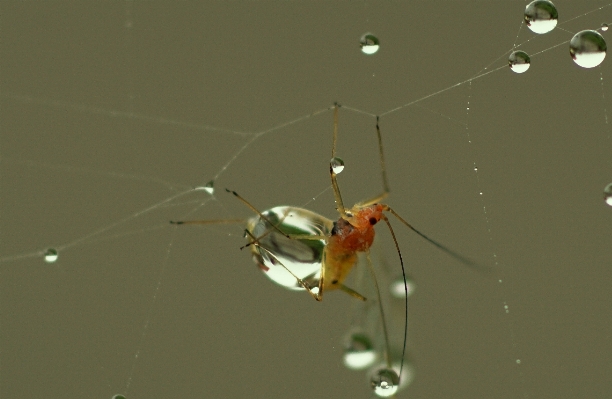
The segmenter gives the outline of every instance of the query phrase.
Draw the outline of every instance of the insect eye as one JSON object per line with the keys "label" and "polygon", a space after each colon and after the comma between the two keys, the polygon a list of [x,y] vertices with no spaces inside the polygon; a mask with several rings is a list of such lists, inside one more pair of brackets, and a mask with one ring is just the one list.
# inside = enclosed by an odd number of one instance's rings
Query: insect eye
{"label": "insect eye", "polygon": [[377,223],[377,219],[373,217],[372,216],[369,220],[369,222],[371,225],[375,225]]}

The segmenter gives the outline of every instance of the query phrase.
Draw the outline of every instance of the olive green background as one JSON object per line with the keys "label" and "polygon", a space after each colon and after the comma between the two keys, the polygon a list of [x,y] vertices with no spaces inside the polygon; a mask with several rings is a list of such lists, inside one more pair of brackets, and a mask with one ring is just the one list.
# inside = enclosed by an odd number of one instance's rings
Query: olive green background
{"label": "olive green background", "polygon": [[[415,382],[399,397],[432,398],[603,397],[611,391],[611,209],[602,202],[603,187],[612,181],[611,151],[612,81],[609,58],[598,68],[583,70],[571,62],[567,43],[574,33],[612,21],[612,8],[602,1],[556,1],[562,25],[546,36],[536,36],[520,25],[525,1],[299,2],[3,2],[0,6],[0,395],[9,398],[110,398],[119,392],[133,398],[369,398],[364,372],[348,371],[342,364],[341,338],[350,325],[351,297],[330,292],[322,303],[270,284],[239,248],[244,242],[240,226],[170,227],[169,219],[247,218],[252,213],[222,188],[235,189],[260,209],[297,204],[336,219],[327,170],[331,151],[332,111],[300,119],[341,102],[338,152],[348,165],[338,180],[347,205],[376,194],[381,188],[373,117],[414,102],[381,118],[391,190],[388,203],[418,229],[496,271],[488,278],[462,266],[392,220],[406,264],[418,287],[409,305],[410,352],[417,372]],[[514,43],[533,56],[531,70],[519,76],[504,65]],[[390,234],[380,225],[376,262],[399,268]],[[359,52],[358,39],[371,31],[381,40],[381,51],[370,57]],[[171,198],[216,177],[214,200],[203,191]],[[45,264],[40,253],[49,246],[61,249],[57,263]]]}

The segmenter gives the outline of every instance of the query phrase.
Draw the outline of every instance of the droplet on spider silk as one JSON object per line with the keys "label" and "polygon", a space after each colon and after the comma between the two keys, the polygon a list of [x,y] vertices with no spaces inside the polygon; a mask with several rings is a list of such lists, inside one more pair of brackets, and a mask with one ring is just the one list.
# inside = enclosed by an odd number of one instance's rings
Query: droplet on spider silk
{"label": "droplet on spider silk", "polygon": [[213,195],[214,193],[214,180],[211,180],[203,186],[199,186],[194,189],[198,190],[202,190],[207,192],[208,194]]}
{"label": "droplet on spider silk", "polygon": [[334,173],[339,174],[344,170],[344,162],[341,158],[337,157],[331,158],[330,165]]}
{"label": "droplet on spider silk", "polygon": [[520,51],[515,51],[509,56],[508,61],[509,65],[512,71],[516,73],[524,73],[529,69],[530,65],[530,58],[526,52]]}
{"label": "droplet on spider silk", "polygon": [[607,46],[605,40],[598,32],[591,30],[585,30],[577,33],[570,41],[570,55],[576,64],[584,68],[592,68],[601,64],[605,58],[607,50]]}
{"label": "droplet on spider silk", "polygon": [[56,249],[50,248],[46,250],[44,254],[44,259],[46,263],[53,263],[57,261],[58,257],[58,253]]}
{"label": "droplet on spider silk", "polygon": [[376,361],[377,355],[370,337],[365,333],[361,331],[352,331],[345,339],[343,360],[346,367],[353,370],[361,370],[369,367]]}
{"label": "droplet on spider silk", "polygon": [[406,285],[404,285],[404,279],[400,276],[392,281],[389,287],[391,295],[395,298],[402,299],[406,297],[406,291],[408,296],[412,295],[414,293],[416,286],[413,280],[409,277],[406,278]]}
{"label": "droplet on spider silk", "polygon": [[604,189],[604,199],[607,205],[612,206],[612,183],[609,183]]}
{"label": "droplet on spider silk", "polygon": [[370,379],[372,389],[375,394],[380,397],[389,397],[393,395],[397,392],[399,384],[399,378],[397,373],[393,369],[385,368],[381,368],[374,371],[371,376]]}
{"label": "droplet on spider silk", "polygon": [[535,0],[528,4],[525,10],[524,17],[524,21],[531,31],[538,34],[544,34],[550,32],[556,27],[558,20],[558,13],[556,8],[552,2],[547,0]]}
{"label": "droplet on spider silk", "polygon": [[602,23],[600,30],[604,32],[608,30],[609,26],[607,23]]}
{"label": "droplet on spider silk", "polygon": [[379,50],[380,46],[379,41],[377,37],[370,33],[365,33],[360,39],[360,45],[361,51],[365,54],[370,55],[375,54]]}

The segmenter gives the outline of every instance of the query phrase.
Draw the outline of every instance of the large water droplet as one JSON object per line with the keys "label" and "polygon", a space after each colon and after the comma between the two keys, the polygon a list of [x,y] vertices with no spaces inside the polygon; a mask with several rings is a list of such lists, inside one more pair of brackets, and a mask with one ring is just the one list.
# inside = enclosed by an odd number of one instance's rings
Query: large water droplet
{"label": "large water droplet", "polygon": [[407,277],[406,280],[406,286],[404,286],[404,279],[400,276],[392,281],[390,285],[390,291],[391,295],[395,298],[401,299],[405,298],[407,292],[408,296],[412,295],[416,287],[415,283],[411,278]]}
{"label": "large water droplet", "polygon": [[525,52],[521,51],[514,51],[509,57],[508,61],[509,65],[513,72],[520,73],[524,73],[529,69],[530,65],[530,57]]}
{"label": "large water droplet", "polygon": [[592,68],[601,64],[606,56],[607,46],[605,40],[598,32],[591,30],[585,30],[577,33],[570,41],[570,54],[575,63],[580,66],[586,68]]}
{"label": "large water droplet", "polygon": [[558,13],[553,3],[547,0],[534,0],[526,7],[524,17],[525,22],[531,31],[538,34],[544,34],[550,32],[556,27],[558,18]]}
{"label": "large water droplet", "polygon": [[344,345],[344,363],[347,368],[355,370],[361,370],[370,367],[376,360],[377,356],[373,346],[372,341],[368,335],[360,331],[353,331],[346,337]]}
{"label": "large water droplet", "polygon": [[52,248],[50,248],[46,250],[44,254],[44,258],[45,262],[49,263],[53,263],[57,261],[58,257],[58,251]]}
{"label": "large water droplet", "polygon": [[380,45],[379,41],[377,37],[370,33],[365,33],[360,39],[360,46],[361,50],[364,54],[371,55],[376,53],[379,49]]}
{"label": "large water droplet", "polygon": [[399,378],[396,372],[392,369],[385,368],[381,368],[374,371],[370,378],[371,384],[373,391],[377,396],[382,397],[389,397],[395,394],[398,390]]}
{"label": "large water droplet", "polygon": [[604,198],[607,205],[612,206],[612,183],[609,183],[604,189]]}
{"label": "large water droplet", "polygon": [[341,173],[344,169],[344,162],[341,158],[337,157],[331,158],[330,165],[334,173],[337,174]]}

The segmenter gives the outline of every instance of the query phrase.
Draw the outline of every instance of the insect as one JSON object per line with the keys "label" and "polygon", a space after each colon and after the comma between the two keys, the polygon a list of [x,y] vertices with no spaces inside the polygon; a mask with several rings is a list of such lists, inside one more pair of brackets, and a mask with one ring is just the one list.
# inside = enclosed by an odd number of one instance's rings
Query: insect
{"label": "insect", "polygon": [[[406,308],[404,316],[404,339],[399,374],[401,376],[405,352],[407,329],[407,299],[406,276],[403,259],[393,228],[385,213],[391,214],[403,224],[432,244],[465,264],[472,265],[472,262],[425,235],[416,229],[387,205],[381,202],[390,194],[384,158],[382,139],[378,117],[376,123],[376,130],[383,187],[383,191],[371,199],[360,202],[349,208],[345,207],[336,177],[344,167],[343,161],[335,155],[338,135],[338,112],[340,105],[336,103],[334,107],[332,154],[329,170],[336,207],[340,217],[335,221],[303,208],[288,206],[279,206],[261,212],[235,191],[225,190],[235,196],[257,215],[248,219],[245,235],[249,242],[243,247],[250,247],[254,261],[270,279],[288,289],[305,290],[317,301],[322,301],[325,292],[338,289],[362,301],[367,301],[363,295],[343,283],[357,262],[359,253],[364,253],[374,283],[379,305],[385,344],[384,355],[387,367],[379,370],[372,379],[372,387],[378,396],[389,396],[395,393],[399,384],[399,376],[391,367],[388,333],[379,289],[370,255],[370,249],[374,241],[376,225],[382,220],[389,228],[398,254],[404,280]],[[173,221],[174,224],[201,224],[232,223],[236,220]]]}

